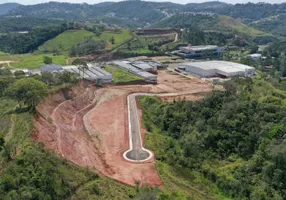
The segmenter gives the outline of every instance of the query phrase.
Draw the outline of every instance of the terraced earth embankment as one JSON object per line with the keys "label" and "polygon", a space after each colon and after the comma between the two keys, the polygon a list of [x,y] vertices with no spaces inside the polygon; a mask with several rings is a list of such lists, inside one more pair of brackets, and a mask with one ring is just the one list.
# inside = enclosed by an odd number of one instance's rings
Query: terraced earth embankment
{"label": "terraced earth embankment", "polygon": [[[46,148],[74,163],[81,166],[86,166],[97,171],[102,175],[107,176],[124,183],[134,186],[136,181],[153,186],[158,185],[159,187],[162,183],[155,167],[154,157],[142,162],[130,162],[123,158],[123,154],[130,148],[128,111],[127,96],[133,93],[170,93],[191,90],[195,88],[200,89],[212,90],[212,86],[198,79],[187,79],[164,71],[160,71],[158,77],[158,85],[107,86],[99,89],[92,85],[86,87],[79,85],[70,89],[66,89],[50,96],[41,104],[37,108],[39,114],[34,120],[35,129],[33,137],[36,141],[44,143]],[[144,138],[144,131],[140,131],[140,137]],[[141,123],[139,126],[141,130],[143,129]]]}

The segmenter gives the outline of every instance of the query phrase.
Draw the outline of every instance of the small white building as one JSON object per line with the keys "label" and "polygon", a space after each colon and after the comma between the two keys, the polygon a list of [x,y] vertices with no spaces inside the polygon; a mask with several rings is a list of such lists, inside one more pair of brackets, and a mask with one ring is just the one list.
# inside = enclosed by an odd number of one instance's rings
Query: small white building
{"label": "small white building", "polygon": [[254,60],[258,60],[262,58],[262,55],[257,53],[249,55],[250,58]]}
{"label": "small white building", "polygon": [[255,75],[255,68],[245,65],[237,63],[224,61],[207,61],[203,62],[192,62],[182,63],[177,66],[177,68],[181,69],[185,69],[186,72],[189,72],[204,77],[209,77],[222,76],[226,77],[241,76],[250,77]]}

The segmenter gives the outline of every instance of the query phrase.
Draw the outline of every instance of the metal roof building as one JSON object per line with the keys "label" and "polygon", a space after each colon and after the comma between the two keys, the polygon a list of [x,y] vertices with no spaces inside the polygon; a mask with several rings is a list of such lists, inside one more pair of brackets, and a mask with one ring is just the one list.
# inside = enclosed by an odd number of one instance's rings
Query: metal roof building
{"label": "metal roof building", "polygon": [[182,47],[179,49],[185,52],[185,53],[193,51],[202,51],[211,50],[215,50],[219,47],[215,45],[202,45],[200,46],[192,46]]}
{"label": "metal roof building", "polygon": [[131,65],[139,69],[140,70],[148,72],[148,71],[151,72],[153,71],[153,66],[152,66],[145,62],[137,62],[139,61],[131,63]]}
{"label": "metal roof building", "polygon": [[115,61],[112,63],[116,66],[138,76],[142,78],[147,82],[156,83],[157,81],[157,76],[148,72],[143,71],[138,69],[130,64],[132,63],[128,61]]}
{"label": "metal roof building", "polygon": [[47,65],[41,65],[41,73],[49,73],[61,71],[63,69],[61,65],[51,64]]}
{"label": "metal roof building", "polygon": [[79,74],[82,76],[83,74],[83,78],[87,80],[93,81],[97,81],[99,80],[103,82],[104,83],[108,83],[112,82],[112,75],[104,70],[98,67],[96,67],[92,65],[88,65],[88,67],[84,70],[84,74],[82,70],[79,70],[77,66],[67,66],[63,67],[63,70],[66,71]]}
{"label": "metal roof building", "polygon": [[221,53],[222,49],[219,47],[215,45],[204,45],[200,46],[193,46],[181,47],[179,51],[175,51],[177,54],[186,58],[204,57],[205,56],[209,57],[212,56],[219,56]]}
{"label": "metal roof building", "polygon": [[255,75],[255,68],[245,65],[237,63],[224,61],[207,61],[205,62],[194,62],[182,63],[178,65],[178,68],[183,68],[186,70],[185,71],[199,75],[203,77],[207,77],[222,76],[226,77],[241,76],[245,76],[249,77]]}

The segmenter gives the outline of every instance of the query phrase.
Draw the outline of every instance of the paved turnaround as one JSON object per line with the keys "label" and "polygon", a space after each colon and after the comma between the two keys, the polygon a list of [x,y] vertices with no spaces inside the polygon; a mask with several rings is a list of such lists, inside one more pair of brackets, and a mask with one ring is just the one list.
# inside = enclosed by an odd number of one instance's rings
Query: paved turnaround
{"label": "paved turnaround", "polygon": [[159,94],[149,93],[135,93],[128,95],[127,99],[128,107],[129,132],[129,143],[130,147],[128,151],[126,151],[123,155],[126,160],[134,162],[143,162],[148,160],[152,158],[153,157],[153,153],[149,150],[144,148],[143,145],[140,130],[140,121],[138,116],[138,112],[136,102],[136,97],[139,96],[152,96],[167,97],[185,95],[200,93],[205,92],[209,92],[212,90],[208,89],[196,89],[198,90],[187,91],[175,93],[163,93]]}

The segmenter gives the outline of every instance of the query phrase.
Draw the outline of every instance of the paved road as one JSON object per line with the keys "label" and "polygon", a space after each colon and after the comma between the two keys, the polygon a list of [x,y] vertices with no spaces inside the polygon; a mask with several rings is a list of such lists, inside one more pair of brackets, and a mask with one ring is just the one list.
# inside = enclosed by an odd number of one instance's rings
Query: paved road
{"label": "paved road", "polygon": [[139,162],[143,162],[148,160],[153,157],[153,153],[147,149],[144,148],[142,144],[142,140],[140,130],[140,121],[138,116],[138,112],[136,102],[136,97],[139,96],[152,96],[167,97],[194,94],[204,92],[211,92],[211,89],[196,89],[198,90],[187,91],[175,93],[165,93],[161,94],[145,93],[137,93],[131,94],[127,97],[128,107],[129,132],[129,140],[130,146],[129,150],[124,153],[124,158],[129,161]]}

